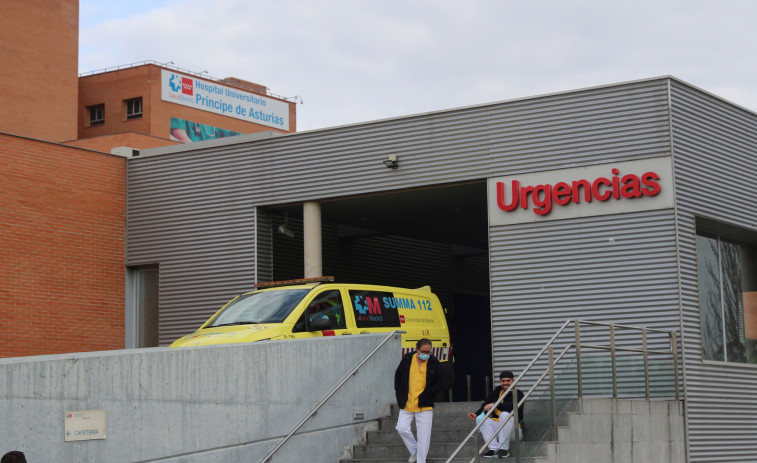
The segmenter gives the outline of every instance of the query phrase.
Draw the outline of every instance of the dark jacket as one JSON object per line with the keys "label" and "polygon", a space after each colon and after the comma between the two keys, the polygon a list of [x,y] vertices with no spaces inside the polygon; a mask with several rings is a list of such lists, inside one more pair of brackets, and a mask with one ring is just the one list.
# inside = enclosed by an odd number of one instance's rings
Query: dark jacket
{"label": "dark jacket", "polygon": [[[497,411],[494,411],[490,417],[497,418],[501,414],[506,417],[513,409],[512,390],[507,395],[497,407]],[[500,386],[497,386],[486,398],[484,402],[482,402],[481,406],[475,413],[477,416],[484,411],[484,406],[489,403],[494,403],[498,400],[500,392],[504,389]],[[524,418],[524,405],[521,405],[518,410],[519,420],[521,422]],[[521,390],[517,390],[518,403],[523,400],[524,394]]]}
{"label": "dark jacket", "polygon": [[[434,407],[434,397],[443,390],[444,384],[444,377],[441,365],[438,359],[431,355],[427,361],[426,374],[426,384],[424,390],[419,397],[419,407]],[[404,409],[408,399],[410,366],[415,352],[404,355],[395,372],[394,385],[397,402],[400,409]]]}

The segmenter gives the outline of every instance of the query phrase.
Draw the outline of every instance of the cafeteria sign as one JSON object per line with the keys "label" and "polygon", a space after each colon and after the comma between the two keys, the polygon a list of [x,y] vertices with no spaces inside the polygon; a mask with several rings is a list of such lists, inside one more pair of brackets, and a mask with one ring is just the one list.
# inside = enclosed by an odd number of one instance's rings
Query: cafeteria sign
{"label": "cafeteria sign", "polygon": [[82,411],[69,411],[65,412],[64,421],[64,441],[68,442],[72,441],[76,441],[100,439],[105,439],[107,434],[106,429],[106,410],[84,410]]}

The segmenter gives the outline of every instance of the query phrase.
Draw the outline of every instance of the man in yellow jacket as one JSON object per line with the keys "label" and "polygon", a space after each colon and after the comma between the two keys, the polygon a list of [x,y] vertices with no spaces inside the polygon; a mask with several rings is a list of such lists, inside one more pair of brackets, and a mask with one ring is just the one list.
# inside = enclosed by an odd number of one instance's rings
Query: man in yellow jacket
{"label": "man in yellow jacket", "polygon": [[[484,458],[505,458],[509,456],[509,440],[514,427],[514,421],[512,417],[490,442],[488,450],[481,455]],[[486,421],[481,425],[480,430],[486,442],[494,435],[499,427],[499,418],[508,416],[514,408],[512,395],[508,392],[508,396],[504,398]],[[476,412],[468,413],[468,417],[471,421],[476,420],[477,416],[484,412],[488,412],[494,404],[514,382],[514,375],[510,370],[505,370],[500,373],[499,385],[489,394]],[[519,405],[518,410],[519,421],[524,419],[524,405]],[[521,390],[516,390],[518,404],[523,400],[524,394]]]}
{"label": "man in yellow jacket", "polygon": [[[405,354],[395,372],[394,386],[398,405],[400,409],[398,421],[396,429],[410,453],[409,463],[426,463],[430,442],[433,414],[434,398],[443,390],[444,380],[440,362],[431,354],[432,344],[428,338],[421,338],[416,345],[417,352]],[[411,424],[414,418],[416,423],[417,441],[411,430]]]}

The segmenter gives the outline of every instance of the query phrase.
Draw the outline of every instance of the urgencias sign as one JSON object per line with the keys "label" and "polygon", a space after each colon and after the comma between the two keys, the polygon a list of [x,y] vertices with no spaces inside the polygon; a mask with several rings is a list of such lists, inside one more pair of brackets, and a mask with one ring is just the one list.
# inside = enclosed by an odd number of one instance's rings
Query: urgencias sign
{"label": "urgencias sign", "polygon": [[488,186],[489,225],[497,225],[644,211],[673,207],[673,187],[671,157],[661,157],[648,159],[587,166],[489,179]]}

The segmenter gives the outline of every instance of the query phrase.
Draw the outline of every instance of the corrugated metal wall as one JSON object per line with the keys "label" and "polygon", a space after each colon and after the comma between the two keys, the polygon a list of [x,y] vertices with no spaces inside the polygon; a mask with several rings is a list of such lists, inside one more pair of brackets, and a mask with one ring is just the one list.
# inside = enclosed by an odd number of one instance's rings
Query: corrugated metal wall
{"label": "corrugated metal wall", "polygon": [[[520,371],[566,320],[578,318],[597,322],[618,323],[664,329],[678,329],[679,320],[674,218],[672,209],[649,212],[557,221],[492,228],[490,248],[491,259],[492,322],[494,333],[494,362],[496,369],[507,368]],[[640,334],[627,340],[640,348]],[[608,344],[609,331],[604,330],[601,344]],[[582,338],[582,342],[600,343],[600,339]],[[623,345],[625,336],[619,332],[618,342]],[[573,332],[571,327],[565,340],[570,342]]]}
{"label": "corrugated metal wall", "polygon": [[688,421],[690,433],[691,462],[734,462],[757,461],[757,441],[754,436],[757,425],[757,365],[702,362],[695,235],[695,217],[700,216],[757,232],[757,191],[754,186],[757,175],[757,115],[729,104],[717,98],[678,82],[672,81],[672,107],[681,263],[683,312],[687,379]]}
{"label": "corrugated metal wall", "polygon": [[[161,264],[161,341],[165,343],[192,330],[231,295],[249,288],[255,276],[256,248],[264,253],[262,241],[256,244],[255,211],[257,206],[280,204],[481,179],[501,175],[623,159],[662,155],[669,151],[667,79],[650,80],[317,131],[301,133],[248,142],[130,159],[128,165],[127,265]],[[398,154],[402,168],[396,171],[386,169],[381,162],[389,154]],[[549,330],[535,330],[533,339],[543,338]],[[501,246],[493,229],[492,246]],[[509,310],[509,306],[494,306],[497,313]]]}
{"label": "corrugated metal wall", "polygon": [[160,342],[164,345],[194,330],[227,300],[244,289],[251,289],[255,280],[256,240],[255,229],[256,219],[255,208],[245,195],[236,195],[234,189],[239,187],[225,178],[226,171],[216,166],[211,157],[193,156],[186,165],[177,155],[149,157],[148,162],[137,162],[128,164],[127,239],[127,265],[160,264]]}

